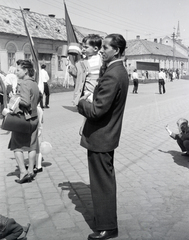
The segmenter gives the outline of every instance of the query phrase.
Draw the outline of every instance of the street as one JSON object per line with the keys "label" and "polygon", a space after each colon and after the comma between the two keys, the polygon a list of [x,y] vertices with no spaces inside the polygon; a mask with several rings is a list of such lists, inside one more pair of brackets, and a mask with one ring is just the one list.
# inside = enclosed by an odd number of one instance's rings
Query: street
{"label": "street", "polygon": [[[157,83],[139,84],[138,94],[132,94],[132,84],[129,87],[119,147],[115,151],[115,164],[117,183],[118,216],[119,232],[118,240],[189,240],[189,158],[182,156],[176,141],[170,138],[164,127],[169,124],[170,129],[177,133],[176,121],[181,117],[189,119],[189,81],[180,79],[165,83],[166,93],[159,95]],[[51,143],[53,149],[51,153],[44,157],[43,172],[38,174],[32,183],[18,184],[14,182],[19,175],[18,167],[13,153],[7,149],[10,134],[0,128],[0,214],[16,219],[19,224],[26,225],[29,221],[31,225],[27,240],[86,240],[88,235],[94,230],[92,199],[91,201],[87,161],[87,151],[80,146],[79,129],[83,121],[83,117],[79,115],[72,103],[73,92],[50,94],[50,108],[44,110],[43,140]],[[27,164],[27,153],[24,158]]]}

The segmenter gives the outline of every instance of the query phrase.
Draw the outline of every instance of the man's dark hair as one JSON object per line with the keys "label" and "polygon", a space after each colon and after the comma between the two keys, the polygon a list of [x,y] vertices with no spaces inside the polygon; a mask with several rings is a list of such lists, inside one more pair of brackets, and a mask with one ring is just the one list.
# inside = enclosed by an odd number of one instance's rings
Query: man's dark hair
{"label": "man's dark hair", "polygon": [[19,59],[21,60],[17,60],[17,62],[16,62],[18,66],[19,66],[23,69],[27,69],[28,70],[28,74],[31,78],[32,76],[33,78],[35,71],[33,67],[33,63],[29,60],[23,60]]}
{"label": "man's dark hair", "polygon": [[87,35],[87,36],[83,38],[82,43],[86,43],[88,40],[89,45],[93,47],[98,47],[99,51],[101,49],[102,41],[102,37],[98,36],[100,35],[94,34],[91,34]]}
{"label": "man's dark hair", "polygon": [[45,63],[44,65],[43,63],[41,66],[41,69],[45,69],[46,67]]}
{"label": "man's dark hair", "polygon": [[106,38],[111,38],[110,44],[114,49],[118,49],[119,47],[120,53],[122,55],[126,48],[126,41],[123,37],[122,35],[118,34],[110,34],[105,37]]}

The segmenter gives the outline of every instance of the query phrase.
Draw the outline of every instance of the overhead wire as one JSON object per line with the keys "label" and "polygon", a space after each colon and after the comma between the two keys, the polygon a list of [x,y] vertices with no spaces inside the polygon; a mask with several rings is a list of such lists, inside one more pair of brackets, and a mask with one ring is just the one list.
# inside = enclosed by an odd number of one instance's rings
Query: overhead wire
{"label": "overhead wire", "polygon": [[[111,21],[111,27],[114,26],[117,30],[129,32],[134,32],[138,34],[150,35],[154,35],[152,34],[146,34],[144,33],[153,31],[161,33],[163,37],[164,36],[167,35],[167,32],[163,33],[162,29],[151,27],[135,21],[129,19],[122,16],[119,16],[115,14],[114,15],[112,19],[112,15],[110,16],[109,12],[96,6],[92,5],[89,3],[87,3],[87,6],[82,4],[85,4],[85,1],[81,0],[78,2],[76,2],[72,0],[66,0],[66,4],[69,9],[69,13],[73,14],[86,19],[89,19],[94,22],[97,22],[109,27]],[[38,0],[38,1],[60,10],[61,6],[64,14],[63,4],[63,0],[53,0],[53,4],[51,0]],[[16,0],[17,4],[19,2]],[[85,14],[80,14],[80,13],[84,13]],[[128,29],[133,29],[131,30]]]}
{"label": "overhead wire", "polygon": [[[85,15],[85,18],[89,19],[92,21],[96,21],[102,23],[102,19],[103,20],[108,21],[108,23],[103,23],[104,24],[108,26],[109,26],[111,20],[111,25],[112,27],[112,25],[121,30],[123,30],[123,28],[126,28],[124,21],[125,21],[123,17],[122,19],[121,17],[114,14],[114,18],[112,19],[112,16],[105,14],[106,11],[99,8],[97,8],[101,11],[103,11],[103,13],[99,13],[99,12],[94,10],[94,8],[96,8],[96,5],[95,7],[91,5],[89,4],[88,3],[88,7],[89,5],[93,7],[93,9],[90,9],[90,8],[77,3],[69,0],[66,3],[67,6],[70,7],[69,12],[70,13],[72,13],[76,15],[84,18],[84,15],[82,15],[77,12],[73,11],[72,12],[73,9],[78,10],[79,9],[75,7],[75,5],[79,6],[81,9],[80,8],[79,12],[82,12],[88,15],[89,15],[90,13],[90,18]],[[153,29],[154,31],[154,27],[152,28],[143,24],[138,23],[134,23],[133,21],[129,20],[132,23],[125,23],[130,25],[131,28],[140,29],[141,32],[142,30],[142,29],[146,31],[151,31]],[[39,1],[51,6],[53,6],[56,8],[61,9],[57,5],[50,3],[47,1],[39,0]],[[91,15],[92,16],[99,18],[99,15],[94,14],[95,11],[98,14],[100,14],[100,21],[98,20],[94,20],[94,18],[91,18]],[[82,9],[92,10],[92,13],[87,12]],[[61,4],[61,2],[56,0],[55,2],[61,5],[63,2],[63,0]],[[162,29],[157,29],[157,31],[161,31],[162,33]],[[136,24],[143,25],[141,26],[137,26]],[[70,4],[74,3],[74,6],[70,5]],[[137,30],[136,30],[137,32],[139,31]],[[122,26],[124,27],[119,27]],[[151,30],[149,30],[150,28]],[[113,23],[112,21],[113,20]]]}

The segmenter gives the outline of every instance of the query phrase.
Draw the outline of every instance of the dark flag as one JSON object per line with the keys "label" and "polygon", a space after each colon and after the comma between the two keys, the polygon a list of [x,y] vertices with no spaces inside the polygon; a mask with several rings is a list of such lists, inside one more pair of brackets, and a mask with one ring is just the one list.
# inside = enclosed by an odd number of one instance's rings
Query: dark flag
{"label": "dark flag", "polygon": [[[79,43],[79,42],[76,35],[72,24],[70,18],[68,14],[67,8],[65,2],[64,0],[65,16],[66,27],[67,39],[67,43],[69,47],[70,43]],[[69,54],[69,58],[72,64],[74,64],[75,60],[75,57],[70,55]]]}
{"label": "dark flag", "polygon": [[72,24],[70,18],[68,14],[67,8],[65,3],[64,1],[65,14],[66,30],[67,34],[67,38],[68,46],[71,42],[74,43],[72,42],[78,43],[78,39],[77,38]]}
{"label": "dark flag", "polygon": [[20,9],[22,14],[23,19],[26,33],[27,33],[27,37],[28,37],[31,49],[32,59],[33,59],[34,67],[36,71],[35,78],[35,79],[38,84],[39,78],[39,72],[40,66],[39,68],[38,54],[35,48],[34,43],[32,37],[31,37],[29,32],[27,26],[23,11],[24,10]]}

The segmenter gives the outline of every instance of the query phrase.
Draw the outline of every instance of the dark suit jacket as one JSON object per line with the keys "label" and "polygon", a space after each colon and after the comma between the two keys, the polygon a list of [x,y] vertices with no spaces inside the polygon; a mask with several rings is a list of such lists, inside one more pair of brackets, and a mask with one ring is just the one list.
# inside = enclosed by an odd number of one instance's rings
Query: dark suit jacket
{"label": "dark suit jacket", "polygon": [[93,101],[94,102],[90,103],[85,100],[79,101],[78,108],[79,113],[87,118],[86,122],[84,126],[83,133],[81,139],[81,145],[89,150],[96,152],[109,152],[113,150],[118,146],[120,137],[123,116],[126,99],[128,88],[129,81],[126,69],[124,67],[122,61],[118,61],[111,64],[107,69],[103,76],[98,80],[98,84],[94,91]]}

